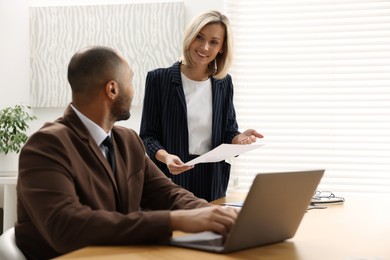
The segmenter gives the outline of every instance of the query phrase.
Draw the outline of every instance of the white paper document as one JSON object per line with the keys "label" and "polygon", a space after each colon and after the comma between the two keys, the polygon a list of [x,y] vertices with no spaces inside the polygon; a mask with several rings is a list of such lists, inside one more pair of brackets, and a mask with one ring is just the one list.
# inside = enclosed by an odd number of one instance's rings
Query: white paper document
{"label": "white paper document", "polygon": [[246,145],[234,144],[222,144],[210,151],[184,164],[187,165],[194,165],[199,163],[216,162],[222,161],[230,158],[244,153],[258,148],[264,145],[265,144],[250,144]]}

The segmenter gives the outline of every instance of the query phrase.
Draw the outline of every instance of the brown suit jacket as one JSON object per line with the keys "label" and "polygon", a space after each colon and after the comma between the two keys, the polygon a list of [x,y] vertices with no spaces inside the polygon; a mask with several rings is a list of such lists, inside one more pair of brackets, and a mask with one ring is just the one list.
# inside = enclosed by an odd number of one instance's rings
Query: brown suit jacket
{"label": "brown suit jacket", "polygon": [[86,128],[69,105],[62,117],[52,123],[47,123],[37,132],[31,136],[21,152],[19,162],[19,174],[17,186],[18,203],[17,208],[18,219],[15,227],[16,243],[29,259],[48,259],[89,245],[123,245],[145,243],[166,243],[171,235],[169,210],[195,208],[209,205],[206,201],[196,198],[189,192],[176,185],[161,172],[147,156],[141,140],[133,130],[118,126],[114,126],[112,133],[116,156],[116,167],[119,180],[117,184],[109,164]]}

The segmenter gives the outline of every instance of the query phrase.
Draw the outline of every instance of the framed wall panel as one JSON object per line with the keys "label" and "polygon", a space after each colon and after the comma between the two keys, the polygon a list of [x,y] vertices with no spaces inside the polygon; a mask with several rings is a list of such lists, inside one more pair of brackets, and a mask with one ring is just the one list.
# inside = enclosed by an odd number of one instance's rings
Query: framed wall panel
{"label": "framed wall panel", "polygon": [[81,6],[30,7],[30,35],[31,69],[30,76],[32,107],[66,107],[71,100],[71,91],[67,78],[67,66],[72,55],[82,47],[93,45],[103,45],[115,48],[122,53],[131,66],[135,73],[133,81],[136,93],[133,102],[133,106],[140,106],[142,102],[146,73],[150,70],[160,67],[167,67],[180,57],[182,36],[184,28],[184,2],[178,2],[157,3]]}

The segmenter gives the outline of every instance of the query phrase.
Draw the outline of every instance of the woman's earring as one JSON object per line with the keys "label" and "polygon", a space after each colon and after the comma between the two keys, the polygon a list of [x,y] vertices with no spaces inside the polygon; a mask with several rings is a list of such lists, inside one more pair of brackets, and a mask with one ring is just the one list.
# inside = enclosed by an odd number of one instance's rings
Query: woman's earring
{"label": "woman's earring", "polygon": [[215,58],[214,63],[214,75],[216,73],[218,68],[217,65],[217,58]]}

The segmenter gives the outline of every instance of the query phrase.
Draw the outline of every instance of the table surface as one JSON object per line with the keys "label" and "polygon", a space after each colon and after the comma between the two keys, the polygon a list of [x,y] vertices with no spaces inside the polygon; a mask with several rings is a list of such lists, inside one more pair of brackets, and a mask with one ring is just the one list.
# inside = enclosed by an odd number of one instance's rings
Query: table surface
{"label": "table surface", "polygon": [[[84,248],[59,257],[58,259],[128,259],[132,258],[139,259],[200,259],[204,260],[213,259],[252,259],[305,260],[320,259],[367,260],[390,260],[390,195],[384,196],[372,196],[366,197],[360,196],[346,197],[344,205],[330,205],[325,209],[313,209],[307,211],[295,236],[285,242],[249,249],[227,254],[219,254],[169,246],[93,246]],[[223,202],[237,201],[239,197],[235,195],[218,201]]]}

